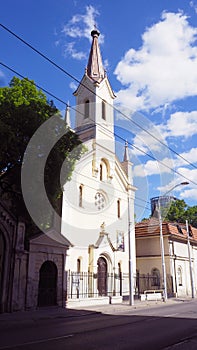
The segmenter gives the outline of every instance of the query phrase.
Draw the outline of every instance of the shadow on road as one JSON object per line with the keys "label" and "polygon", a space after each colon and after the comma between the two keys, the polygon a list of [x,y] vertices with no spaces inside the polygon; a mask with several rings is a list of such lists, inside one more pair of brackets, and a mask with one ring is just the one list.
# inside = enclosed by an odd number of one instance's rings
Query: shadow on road
{"label": "shadow on road", "polygon": [[196,304],[188,303],[188,305],[178,305],[178,308],[173,306],[132,310],[127,307],[119,309],[111,307],[111,314],[107,308],[107,313],[84,309],[77,310],[71,309],[60,309],[40,310],[29,313],[25,312],[16,314],[4,315],[0,315],[0,329],[1,333],[0,342],[0,350],[5,349],[24,350],[45,350],[86,349],[103,350],[108,349],[112,350],[121,349],[142,350],[146,349],[157,350],[162,349],[193,350],[197,350],[197,313],[194,307]]}

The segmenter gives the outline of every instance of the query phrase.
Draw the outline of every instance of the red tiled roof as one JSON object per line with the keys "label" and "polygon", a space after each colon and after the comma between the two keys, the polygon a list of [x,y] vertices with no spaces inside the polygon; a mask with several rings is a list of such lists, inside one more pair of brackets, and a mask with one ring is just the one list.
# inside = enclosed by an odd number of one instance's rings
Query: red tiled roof
{"label": "red tiled roof", "polygon": [[[136,238],[148,236],[156,236],[160,234],[159,220],[156,218],[151,218],[138,223],[135,226],[135,232]],[[162,225],[162,229],[163,235],[172,235],[184,240],[188,238],[187,237],[186,225],[181,223],[171,222],[163,222]],[[190,238],[190,240],[196,243],[197,243],[197,228],[195,228],[190,225],[189,228],[191,233]]]}

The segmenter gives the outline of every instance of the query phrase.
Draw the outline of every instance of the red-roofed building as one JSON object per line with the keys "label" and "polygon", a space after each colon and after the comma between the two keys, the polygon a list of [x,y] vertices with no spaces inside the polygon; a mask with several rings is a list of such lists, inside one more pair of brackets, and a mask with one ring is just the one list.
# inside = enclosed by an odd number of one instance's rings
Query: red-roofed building
{"label": "red-roofed building", "polygon": [[[166,267],[167,285],[168,296],[175,296],[179,297],[188,296],[192,296],[192,285],[194,296],[197,296],[197,229],[193,227],[189,226],[189,244],[188,241],[188,236],[185,224],[179,224],[175,223],[163,222],[162,226],[164,246],[165,263]],[[148,287],[150,289],[162,289],[162,267],[160,241],[160,229],[158,219],[152,218],[136,224],[135,230],[136,236],[136,247],[137,271],[140,277],[150,276],[150,283]],[[190,266],[192,271],[192,279],[191,277]],[[190,247],[190,258],[189,255],[189,245]],[[140,284],[142,279],[138,279]]]}

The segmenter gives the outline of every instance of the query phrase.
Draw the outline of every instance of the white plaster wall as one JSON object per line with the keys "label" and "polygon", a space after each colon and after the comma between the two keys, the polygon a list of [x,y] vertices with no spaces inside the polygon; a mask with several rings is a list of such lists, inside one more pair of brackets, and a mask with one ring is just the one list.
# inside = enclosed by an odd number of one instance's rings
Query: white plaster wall
{"label": "white plaster wall", "polygon": [[[108,242],[99,249],[95,249],[94,260],[95,269],[97,269],[97,260],[100,254],[105,252],[112,260],[113,269],[118,270],[118,262],[121,262],[122,272],[128,273],[129,260],[128,253],[128,194],[124,184],[115,168],[115,159],[114,154],[110,156],[110,151],[103,152],[99,147],[96,150],[98,167],[102,158],[108,159],[110,164],[110,171],[112,178],[100,182],[99,173],[96,178],[92,173],[92,167],[93,153],[89,152],[84,158],[80,160],[73,173],[72,180],[64,186],[62,217],[62,234],[75,246],[69,249],[66,266],[66,270],[76,271],[77,259],[81,256],[83,271],[88,271],[88,246],[97,243],[101,229],[101,224],[105,222],[105,231],[108,235],[115,249],[117,248],[117,232],[124,232],[124,242],[125,252],[116,252],[116,262],[114,262],[114,255]],[[131,253],[133,260],[133,274],[136,271],[134,213],[134,191],[131,191],[131,205],[130,209],[131,215]],[[95,195],[97,191],[102,192],[106,199],[106,205],[103,210],[98,210],[95,204]],[[83,201],[82,208],[79,207],[79,186],[83,184]],[[117,200],[120,199],[120,219],[117,215]],[[92,147],[91,142],[87,142],[89,149]]]}
{"label": "white plaster wall", "polygon": [[[122,231],[127,235],[128,229],[128,197],[127,193],[115,175],[111,181],[99,181],[99,179],[92,176],[92,158],[90,157],[84,164],[76,167],[73,174],[72,180],[66,184],[64,188],[62,218],[62,232],[71,243],[78,246],[86,247],[90,244],[95,244],[99,236],[101,223],[105,222],[106,227],[105,230],[110,236],[111,241],[115,244],[116,240],[117,230]],[[104,196],[106,200],[106,204],[103,210],[98,210],[95,204],[95,195],[97,191],[101,192]],[[82,209],[79,205],[79,187],[82,183],[83,187],[83,198]],[[120,199],[121,207],[121,217],[117,218],[117,200]]]}
{"label": "white plaster wall", "polygon": [[195,246],[193,246],[192,249],[193,263],[192,268],[193,266],[193,276],[194,284],[195,296],[197,296],[197,247]]}
{"label": "white plaster wall", "polygon": [[[95,245],[100,235],[101,229],[101,225],[105,223],[104,232],[108,234],[114,248],[117,249],[117,236],[118,232],[124,232],[124,243],[125,251],[113,253],[112,249],[105,238],[98,249],[94,249],[94,257],[93,268],[96,274],[97,268],[97,261],[100,256],[106,256],[108,264],[108,271],[115,272],[118,268],[118,262],[121,263],[122,272],[128,273],[129,260],[128,253],[128,179],[121,169],[121,164],[117,165],[115,154],[114,127],[114,119],[113,102],[114,96],[107,78],[103,80],[100,84],[94,83],[86,76],[84,76],[81,84],[77,90],[76,95],[76,103],[77,107],[76,118],[76,127],[82,140],[86,140],[85,145],[88,150],[77,164],[72,175],[72,180],[64,185],[62,213],[62,226],[61,231],[64,236],[72,243],[74,247],[69,249],[66,265],[66,271],[76,271],[77,265],[77,259],[80,258],[82,263],[83,272],[88,271],[89,264],[88,249],[89,245]],[[135,248],[134,211],[134,188],[130,190],[131,202],[130,214],[131,220],[131,252],[133,260],[133,268],[134,274],[136,269]],[[103,158],[108,161],[110,170],[108,176],[101,181],[99,174],[101,161]],[[98,191],[103,194],[105,201],[105,205],[103,209],[99,210],[95,203],[95,196]],[[85,109],[84,104],[85,100],[89,100],[89,118],[84,118],[84,113]],[[83,191],[83,200],[82,207],[79,206],[79,186],[82,185]],[[102,119],[102,98],[106,103],[106,120]],[[117,211],[117,200],[120,200],[120,218],[118,218]],[[94,126],[90,131],[84,131],[84,126]],[[88,89],[84,88],[84,85],[88,87]]]}
{"label": "white plaster wall", "polygon": [[[83,85],[87,86],[87,89],[81,85],[78,90],[76,101],[76,111],[77,109],[76,118],[76,127],[81,127],[82,125],[93,124],[96,122],[98,125],[100,123],[104,125],[107,124],[112,134],[114,125],[113,120],[113,99],[110,93],[109,85],[106,78],[98,85],[94,85],[88,77],[84,77],[82,80]],[[106,117],[107,115],[106,121],[103,121],[102,116],[102,106],[101,108],[102,99],[107,102],[106,105]],[[91,102],[89,104],[90,118],[84,118],[85,112],[85,108],[84,104],[87,99]]]}

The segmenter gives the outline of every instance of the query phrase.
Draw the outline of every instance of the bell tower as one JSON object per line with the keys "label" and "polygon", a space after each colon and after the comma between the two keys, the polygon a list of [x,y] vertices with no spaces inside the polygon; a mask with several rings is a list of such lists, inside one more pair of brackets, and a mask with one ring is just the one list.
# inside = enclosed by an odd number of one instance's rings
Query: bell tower
{"label": "bell tower", "polygon": [[92,43],[87,66],[85,70],[85,73],[77,89],[74,94],[76,97],[76,127],[75,129],[83,142],[93,139],[95,143],[97,143],[103,146],[103,142],[107,142],[111,152],[115,153],[114,130],[114,122],[113,101],[115,97],[105,71],[103,65],[98,39],[100,34],[98,30],[94,29],[91,33],[92,39]]}

